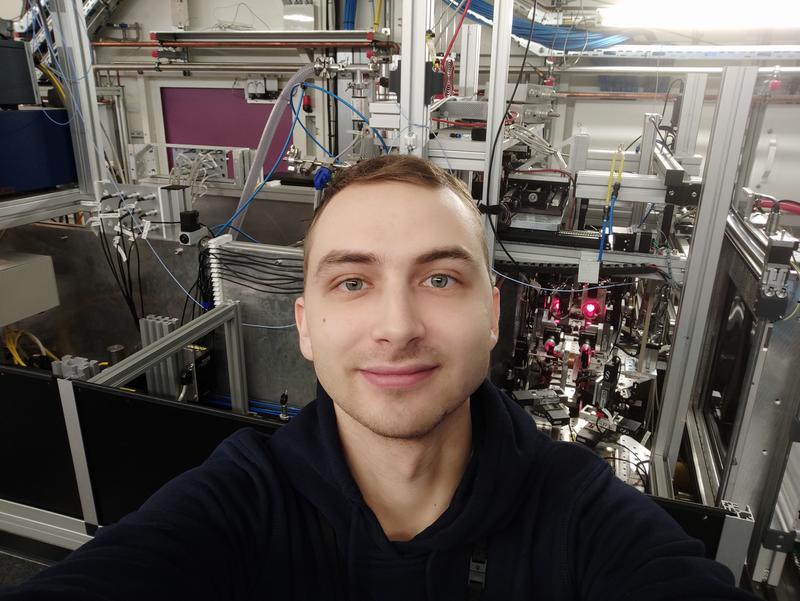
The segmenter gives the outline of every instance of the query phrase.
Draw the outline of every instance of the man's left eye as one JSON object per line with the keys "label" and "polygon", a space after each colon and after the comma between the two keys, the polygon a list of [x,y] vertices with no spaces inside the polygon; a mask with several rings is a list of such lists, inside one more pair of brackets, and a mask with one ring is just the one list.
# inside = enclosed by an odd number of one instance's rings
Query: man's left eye
{"label": "man's left eye", "polygon": [[454,280],[452,277],[445,274],[435,274],[427,279],[430,283],[431,287],[436,288],[447,288]]}

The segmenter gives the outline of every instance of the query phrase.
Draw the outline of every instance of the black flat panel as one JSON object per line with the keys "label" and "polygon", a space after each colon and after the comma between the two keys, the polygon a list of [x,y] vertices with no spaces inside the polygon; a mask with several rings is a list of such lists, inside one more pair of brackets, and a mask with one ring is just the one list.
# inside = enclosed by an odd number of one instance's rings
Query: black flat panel
{"label": "black flat panel", "polygon": [[202,463],[225,438],[241,428],[251,427],[269,434],[279,427],[277,422],[158,399],[145,395],[74,381],[76,400],[97,513],[100,526],[114,523],[128,513],[137,510],[145,500],[172,478]]}
{"label": "black flat panel", "polygon": [[0,498],[80,519],[83,518],[60,399],[56,383],[49,373],[36,370],[0,366],[0,458]]}
{"label": "black flat panel", "polygon": [[32,104],[36,102],[33,79],[28,62],[27,49],[22,41],[0,40],[0,63],[2,67],[0,71],[0,105]]}
{"label": "black flat panel", "polygon": [[704,543],[706,551],[706,557],[712,559],[716,558],[720,538],[722,534],[726,511],[720,508],[706,506],[698,504],[653,496],[649,497],[665,510],[684,530],[690,536],[700,540]]}

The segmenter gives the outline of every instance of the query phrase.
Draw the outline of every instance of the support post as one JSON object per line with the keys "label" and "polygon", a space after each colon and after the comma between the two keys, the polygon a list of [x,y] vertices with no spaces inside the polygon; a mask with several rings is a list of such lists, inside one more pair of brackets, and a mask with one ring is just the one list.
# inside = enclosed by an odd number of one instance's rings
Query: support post
{"label": "support post", "polygon": [[724,72],[713,123],[703,179],[704,184],[691,244],[681,305],[679,310],[671,358],[664,382],[662,406],[653,445],[654,492],[660,496],[673,497],[672,479],[698,372],[708,316],[727,218],[734,195],[737,173],[751,101],[758,73],[758,67],[727,67]]}

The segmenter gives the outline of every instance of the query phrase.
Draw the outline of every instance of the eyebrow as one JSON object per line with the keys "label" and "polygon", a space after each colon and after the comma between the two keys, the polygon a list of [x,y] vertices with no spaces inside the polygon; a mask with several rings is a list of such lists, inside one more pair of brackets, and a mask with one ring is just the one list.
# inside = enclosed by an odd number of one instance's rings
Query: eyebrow
{"label": "eyebrow", "polygon": [[[335,250],[329,252],[322,258],[316,271],[316,276],[333,267],[344,264],[357,264],[376,265],[383,261],[374,253],[369,253],[347,250]],[[461,261],[470,265],[478,264],[473,255],[462,247],[454,245],[433,249],[416,257],[414,261],[415,265],[422,265],[445,259],[451,259]]]}

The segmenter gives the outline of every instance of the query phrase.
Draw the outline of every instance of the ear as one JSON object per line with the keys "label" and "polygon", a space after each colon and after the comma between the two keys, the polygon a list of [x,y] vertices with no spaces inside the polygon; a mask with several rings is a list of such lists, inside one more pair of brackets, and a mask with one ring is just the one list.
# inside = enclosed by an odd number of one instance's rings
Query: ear
{"label": "ear", "polygon": [[490,338],[491,348],[494,348],[499,338],[500,299],[500,290],[495,286],[492,290],[492,316]]}
{"label": "ear", "polygon": [[304,297],[299,297],[295,302],[294,308],[296,325],[298,330],[299,338],[299,344],[301,352],[308,361],[313,361],[313,356],[311,343],[305,313],[305,302]]}

